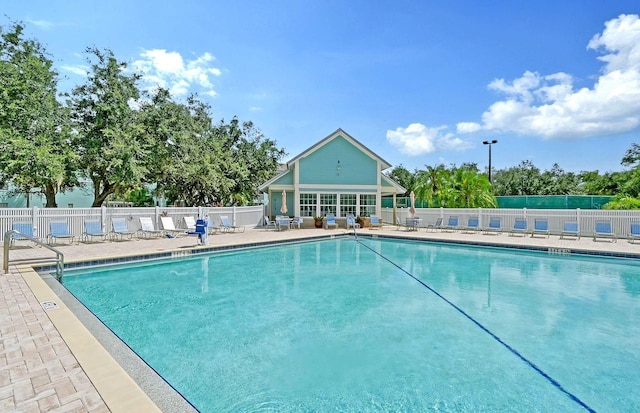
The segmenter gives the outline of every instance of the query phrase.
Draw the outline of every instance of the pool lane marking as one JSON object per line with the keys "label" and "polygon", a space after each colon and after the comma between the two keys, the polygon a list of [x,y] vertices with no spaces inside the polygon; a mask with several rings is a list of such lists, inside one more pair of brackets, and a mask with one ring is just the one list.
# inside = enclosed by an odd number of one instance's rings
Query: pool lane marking
{"label": "pool lane marking", "polygon": [[446,298],[424,282],[388,258],[356,238],[355,241],[359,243],[394,266],[437,296],[448,304],[473,323],[488,334],[495,340],[501,344],[507,349],[549,381],[556,388],[567,395],[572,400],[577,403],[589,412],[595,413],[596,411],[572,393],[564,388],[560,383],[545,372],[533,362],[528,359],[515,349],[504,341],[482,324],[467,313],[461,308]]}

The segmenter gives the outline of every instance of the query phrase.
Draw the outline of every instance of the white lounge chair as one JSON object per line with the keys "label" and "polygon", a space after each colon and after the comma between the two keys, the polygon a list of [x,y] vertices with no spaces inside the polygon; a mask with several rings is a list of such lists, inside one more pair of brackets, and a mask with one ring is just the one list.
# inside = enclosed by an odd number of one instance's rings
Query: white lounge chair
{"label": "white lounge chair", "polygon": [[161,237],[165,234],[163,230],[156,229],[153,222],[151,217],[140,217],[139,219],[141,226],[139,232],[143,237],[150,238],[153,236],[156,237]]}
{"label": "white lounge chair", "polygon": [[[185,231],[176,228],[172,217],[168,216],[160,216],[161,223],[166,236],[174,237],[178,237],[180,235],[186,235]],[[195,222],[194,225],[195,228]]]}
{"label": "white lounge chair", "polygon": [[220,226],[223,232],[244,232],[244,227],[234,225],[228,216],[220,216],[220,220],[221,222]]}

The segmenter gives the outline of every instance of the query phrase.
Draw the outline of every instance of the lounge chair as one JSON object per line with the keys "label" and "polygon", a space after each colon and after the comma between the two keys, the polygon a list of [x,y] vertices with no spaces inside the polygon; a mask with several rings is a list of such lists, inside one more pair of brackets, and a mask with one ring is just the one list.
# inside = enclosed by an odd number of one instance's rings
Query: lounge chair
{"label": "lounge chair", "polygon": [[515,218],[514,224],[512,230],[511,230],[509,235],[512,236],[516,234],[521,234],[524,236],[527,232],[527,220],[524,218]]}
{"label": "lounge chair", "polygon": [[190,216],[186,216],[183,218],[187,231],[191,231],[191,232],[195,231],[196,225],[196,220],[194,217]]}
{"label": "lounge chair", "polygon": [[302,218],[304,217],[294,217],[293,220],[290,221],[290,227],[293,228],[301,229],[302,224],[304,219]]}
{"label": "lounge chair", "polygon": [[163,230],[156,229],[154,225],[151,217],[139,217],[141,228],[138,232],[143,236],[141,237],[150,238],[153,236],[157,237],[161,237],[165,234]]}
{"label": "lounge chair", "polygon": [[355,230],[360,228],[360,224],[357,222],[356,221],[354,216],[352,215],[347,215],[346,220],[346,227],[347,229],[352,228]]}
{"label": "lounge chair", "polygon": [[373,215],[371,216],[370,217],[370,229],[378,229],[382,228],[383,224],[382,225],[382,220],[380,220],[378,216],[374,215]]}
{"label": "lounge chair", "polygon": [[213,235],[219,232],[223,232],[223,228],[219,225],[216,222],[213,216],[206,215],[205,220],[207,224],[207,231],[209,235]]}
{"label": "lounge chair", "polygon": [[69,244],[73,244],[76,238],[76,236],[70,233],[68,223],[65,221],[52,222],[49,223],[50,231],[48,238],[48,244],[56,244],[60,240],[68,240]]}
{"label": "lounge chair", "polygon": [[222,232],[244,232],[244,227],[238,226],[233,225],[233,224],[228,216],[221,216],[219,217],[221,222],[220,226],[222,230]]}
{"label": "lounge chair", "polygon": [[640,222],[633,222],[630,225],[629,243],[634,243],[635,240],[639,240],[640,238]]}
{"label": "lounge chair", "polygon": [[112,239],[116,239],[120,236],[120,240],[123,240],[125,236],[132,240],[135,232],[128,229],[127,223],[125,218],[117,217],[113,217],[111,221],[112,225],[112,230],[111,235]]}
{"label": "lounge chair", "polygon": [[599,238],[603,238],[610,239],[612,243],[617,241],[617,238],[615,234],[612,229],[611,221],[601,221],[595,221],[595,229],[593,237],[593,241],[595,241]]}
{"label": "lounge chair", "polygon": [[426,231],[428,231],[431,229],[435,230],[436,229],[441,229],[442,227],[443,218],[437,218],[435,222],[431,224],[428,224],[426,228]]}
{"label": "lounge chair", "polygon": [[459,228],[458,216],[449,216],[447,223],[448,224],[441,226],[441,230],[445,232],[453,232],[457,229]]}
{"label": "lounge chair", "polygon": [[[11,245],[14,245],[15,241],[20,240],[27,240],[31,241],[33,239],[39,241],[41,240],[34,235],[34,230],[33,226],[31,222],[12,222],[12,230],[21,233],[19,234],[12,234]],[[39,244],[35,244],[39,246]]]}
{"label": "lounge chair", "polygon": [[479,230],[479,220],[478,216],[473,216],[468,218],[468,221],[466,227],[464,228],[464,232],[471,233]]}
{"label": "lounge chair", "polygon": [[549,220],[545,219],[536,218],[534,221],[534,227],[532,231],[531,232],[531,237],[533,237],[537,234],[546,235],[548,239],[549,237],[548,221]]}
{"label": "lounge chair", "polygon": [[[165,235],[170,238],[173,237],[177,237],[182,234],[185,234],[185,231],[176,228],[172,217],[168,216],[160,216],[161,222]],[[195,227],[195,222],[194,225]]]}
{"label": "lounge chair", "polygon": [[101,222],[97,220],[88,220],[84,221],[84,225],[85,231],[82,237],[84,241],[88,242],[92,241],[94,237],[98,237],[102,239],[102,241],[106,240],[108,234],[103,231]]}
{"label": "lounge chair", "polygon": [[501,222],[502,222],[500,217],[490,217],[488,225],[484,230],[484,234],[488,235],[490,234],[497,235],[501,232],[502,228]]}
{"label": "lounge chair", "polygon": [[271,221],[267,216],[264,216],[264,224],[263,228],[266,229],[277,229],[275,221]]}
{"label": "lounge chair", "polygon": [[329,227],[338,228],[338,225],[335,219],[335,216],[333,215],[327,215],[325,219],[325,229],[329,229]]}
{"label": "lounge chair", "polygon": [[560,239],[562,239],[567,236],[570,237],[574,237],[579,240],[580,236],[579,225],[577,221],[568,221],[564,223],[563,229],[560,235]]}

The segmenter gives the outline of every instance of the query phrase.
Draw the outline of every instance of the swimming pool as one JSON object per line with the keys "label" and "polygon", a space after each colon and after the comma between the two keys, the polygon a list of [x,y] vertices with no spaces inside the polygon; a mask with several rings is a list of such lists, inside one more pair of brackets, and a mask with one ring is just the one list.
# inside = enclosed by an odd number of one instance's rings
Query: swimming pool
{"label": "swimming pool", "polygon": [[68,272],[63,281],[69,290],[202,412],[271,410],[288,411],[637,411],[640,405],[638,366],[640,362],[640,269],[637,261],[554,255],[533,252],[358,237],[219,253],[195,258]]}

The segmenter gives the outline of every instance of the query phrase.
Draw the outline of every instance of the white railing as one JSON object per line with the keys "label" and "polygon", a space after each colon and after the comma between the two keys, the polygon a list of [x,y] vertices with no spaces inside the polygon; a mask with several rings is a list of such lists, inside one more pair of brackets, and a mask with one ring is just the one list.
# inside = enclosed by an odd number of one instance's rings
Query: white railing
{"label": "white railing", "polygon": [[160,216],[167,215],[172,217],[176,227],[186,229],[184,222],[184,216],[200,217],[204,218],[208,213],[209,217],[219,223],[219,216],[224,215],[228,216],[234,225],[252,227],[259,226],[263,223],[264,210],[262,205],[257,206],[237,207],[146,207],[132,208],[121,207],[109,208],[105,207],[91,208],[0,208],[0,236],[13,229],[13,222],[32,223],[34,237],[44,239],[49,235],[49,226],[50,222],[66,221],[68,225],[70,233],[80,237],[84,232],[84,221],[101,221],[103,232],[111,232],[111,217],[126,217],[129,231],[137,231],[141,229],[139,217],[152,217],[156,227],[161,229]]}
{"label": "white railing", "polygon": [[[478,216],[480,228],[487,228],[490,217],[501,217],[502,230],[507,232],[513,229],[515,218],[525,218],[527,222],[527,229],[533,229],[535,218],[547,219],[550,233],[557,235],[561,233],[566,221],[578,221],[580,234],[584,236],[593,236],[595,228],[595,222],[599,220],[610,220],[613,231],[618,238],[629,238],[631,222],[640,222],[640,210],[594,210],[572,209],[513,209],[499,208],[495,209],[481,208],[416,208],[415,216],[421,218],[420,226],[424,227],[435,222],[437,218],[442,218],[445,224],[450,216],[457,216],[459,220],[459,226],[463,227],[467,224],[469,216]],[[395,224],[393,217],[393,208],[382,208],[382,222]],[[400,222],[404,223],[410,215],[408,208],[397,208],[396,215]]]}

